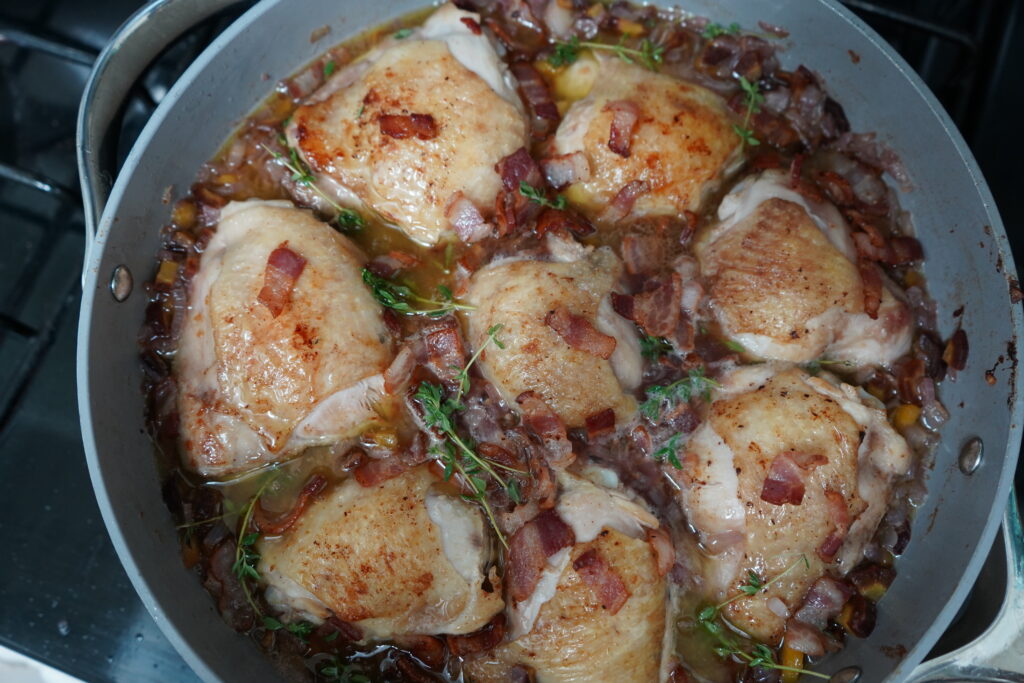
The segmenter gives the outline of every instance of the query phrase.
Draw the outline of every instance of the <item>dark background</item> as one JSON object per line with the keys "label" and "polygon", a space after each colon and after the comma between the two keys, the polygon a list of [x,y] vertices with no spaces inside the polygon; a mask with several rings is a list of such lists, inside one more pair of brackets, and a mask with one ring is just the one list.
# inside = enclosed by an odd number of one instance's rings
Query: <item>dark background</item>
{"label": "dark background", "polygon": [[[79,0],[1,0],[0,5],[0,257],[0,545],[6,556],[0,564],[0,643],[86,680],[195,680],[142,607],[114,553],[95,504],[81,448],[76,404],[74,360],[83,229],[74,151],[74,125],[81,91],[93,59],[119,24],[140,5],[130,0],[85,3]],[[1024,220],[1021,113],[1024,108],[1024,28],[1019,4],[1008,0],[894,0],[871,2],[849,0],[845,3],[880,31],[922,75],[948,109],[976,155],[995,196],[1019,262],[1024,253],[1019,228]],[[147,74],[125,111],[122,155],[171,82],[237,11],[205,24],[167,52]],[[980,583],[995,591],[976,597],[945,641],[946,647],[965,642],[987,624],[1001,597],[1000,557],[995,554]]]}

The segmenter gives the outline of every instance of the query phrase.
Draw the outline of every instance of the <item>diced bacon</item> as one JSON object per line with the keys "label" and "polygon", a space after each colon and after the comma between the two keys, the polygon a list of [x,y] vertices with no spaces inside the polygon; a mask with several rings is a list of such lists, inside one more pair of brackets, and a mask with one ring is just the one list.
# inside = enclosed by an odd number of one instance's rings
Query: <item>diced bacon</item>
{"label": "diced bacon", "polygon": [[420,259],[413,255],[403,251],[393,250],[385,254],[377,256],[367,264],[367,268],[376,275],[386,278],[392,278],[400,272],[406,270],[414,268],[420,264]]}
{"label": "diced bacon", "polygon": [[609,206],[604,212],[603,217],[610,221],[617,221],[626,217],[631,211],[637,199],[651,190],[651,186],[647,181],[639,180],[635,180],[628,183],[619,190],[613,198]]}
{"label": "diced bacon", "polygon": [[630,157],[632,137],[640,118],[640,108],[635,102],[628,100],[618,100],[607,103],[602,110],[612,112],[608,145],[609,149],[620,156],[625,157]]}
{"label": "diced bacon", "polygon": [[505,191],[519,193],[520,182],[525,182],[533,186],[538,186],[541,178],[540,169],[525,147],[521,147],[511,154],[503,158],[496,164],[495,169],[501,178]]}
{"label": "diced bacon", "polygon": [[562,305],[547,313],[544,323],[550,327],[572,348],[606,360],[610,358],[616,347],[616,341],[614,337],[601,333],[587,318],[572,313]]}
{"label": "diced bacon", "polygon": [[461,369],[465,364],[466,354],[458,324],[454,319],[449,317],[431,324],[423,329],[422,334],[426,351],[427,365],[438,378],[446,382],[454,382]]}
{"label": "diced bacon", "polygon": [[593,439],[599,436],[613,432],[615,428],[615,414],[613,409],[608,408],[585,418],[585,426],[588,439]]}
{"label": "diced bacon", "polygon": [[783,453],[776,456],[773,460],[761,491],[760,499],[775,505],[791,504],[800,506],[805,492],[805,480],[807,471],[828,463],[826,456],[818,454],[792,453]]}
{"label": "diced bacon", "polygon": [[634,297],[630,295],[626,295],[616,292],[611,292],[610,295],[613,310],[625,319],[634,321],[635,308]]}
{"label": "diced bacon", "polygon": [[547,464],[556,468],[563,468],[569,465],[574,457],[564,422],[535,391],[525,391],[515,399],[522,413],[523,424],[539,436],[545,444]]}
{"label": "diced bacon", "polygon": [[631,596],[621,578],[596,549],[591,548],[579,556],[573,563],[573,567],[580,576],[584,583],[588,585],[600,602],[603,609],[607,610],[609,614],[615,615]]}
{"label": "diced bacon", "polygon": [[493,233],[493,225],[486,221],[480,211],[472,201],[465,197],[461,191],[457,191],[453,195],[446,208],[446,218],[462,242],[469,244],[479,241],[488,237]]}
{"label": "diced bacon", "polygon": [[681,311],[682,279],[678,273],[672,273],[669,278],[659,284],[654,288],[634,296],[632,309],[633,319],[648,335],[670,337],[675,333],[680,319]]}
{"label": "diced bacon", "polygon": [[833,525],[833,529],[817,550],[818,556],[825,562],[833,561],[843,542],[850,527],[851,519],[844,495],[829,488],[825,494]]}
{"label": "diced bacon", "polygon": [[474,35],[481,35],[482,29],[480,25],[476,20],[471,17],[461,17],[460,20]]}
{"label": "diced bacon", "polygon": [[506,576],[509,590],[509,595],[514,602],[520,602],[530,597],[537,585],[549,557],[565,547],[572,546],[576,541],[572,530],[557,514],[554,510],[546,510],[517,530],[509,540],[509,547]]}
{"label": "diced bacon", "polygon": [[327,480],[319,474],[314,474],[306,483],[289,512],[278,518],[272,520],[262,506],[262,501],[258,501],[253,513],[254,520],[261,533],[266,536],[277,536],[283,534],[298,520],[310,503],[314,499],[326,488]]}
{"label": "diced bacon", "polygon": [[539,216],[534,230],[537,236],[542,237],[549,232],[568,231],[580,236],[592,235],[596,230],[592,224],[579,214],[565,210],[546,208]]}
{"label": "diced bacon", "polygon": [[664,247],[666,242],[658,237],[651,235],[626,234],[621,241],[621,249],[623,261],[628,273],[633,275],[640,274],[649,274],[655,272],[665,261]]}
{"label": "diced bacon", "polygon": [[503,640],[506,630],[506,618],[503,613],[499,613],[486,625],[478,631],[464,635],[449,635],[445,636],[449,651],[455,656],[464,656],[487,651],[495,647]]}
{"label": "diced bacon", "polygon": [[510,65],[510,69],[519,83],[519,91],[529,107],[535,120],[535,132],[539,138],[545,137],[560,119],[559,111],[552,97],[547,84],[536,68],[529,62],[516,61]]}
{"label": "diced bacon", "polygon": [[396,355],[390,366],[384,371],[384,390],[391,395],[396,393],[411,380],[417,361],[415,353],[410,345],[403,345]]}
{"label": "diced bacon", "polygon": [[646,539],[652,550],[659,576],[665,576],[672,568],[676,561],[674,546],[668,533],[662,528],[655,529],[647,528],[646,533]]}
{"label": "diced bacon", "polygon": [[890,239],[891,255],[890,265],[902,265],[922,260],[924,255],[922,246],[919,241],[915,238],[907,236],[900,236]]}
{"label": "diced bacon", "polygon": [[540,160],[540,164],[548,184],[555,189],[560,189],[568,185],[589,180],[591,173],[589,162],[585,154],[579,151],[555,156]]}
{"label": "diced bacon", "polygon": [[823,630],[827,625],[829,619],[839,614],[849,597],[855,592],[853,587],[828,576],[823,576],[814,583],[805,595],[803,604],[794,616],[795,620]]}
{"label": "diced bacon", "polygon": [[785,645],[794,650],[815,657],[824,655],[825,651],[823,636],[819,629],[791,618],[787,624],[785,639]]}
{"label": "diced bacon", "polygon": [[877,319],[883,291],[883,283],[882,278],[877,266],[871,262],[861,258],[858,262],[858,267],[862,280],[863,286],[864,308],[868,316],[873,319]]}
{"label": "diced bacon", "polygon": [[353,476],[360,485],[367,488],[372,487],[402,474],[410,468],[401,459],[395,456],[391,456],[379,459],[371,458],[365,458],[363,462],[352,471]]}
{"label": "diced bacon", "polygon": [[379,117],[378,122],[381,133],[396,139],[404,139],[412,137],[422,140],[434,139],[440,131],[432,115],[414,113],[406,115],[387,114]]}
{"label": "diced bacon", "polygon": [[290,303],[292,292],[307,263],[305,258],[288,248],[287,242],[283,242],[270,253],[264,273],[264,284],[257,297],[258,301],[267,307],[274,318],[278,317]]}

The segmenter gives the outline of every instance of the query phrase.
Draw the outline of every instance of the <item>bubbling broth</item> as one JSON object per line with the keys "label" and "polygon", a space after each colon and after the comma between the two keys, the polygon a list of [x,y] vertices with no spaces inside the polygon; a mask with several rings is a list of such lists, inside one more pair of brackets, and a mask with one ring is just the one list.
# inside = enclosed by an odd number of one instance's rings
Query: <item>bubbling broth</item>
{"label": "bubbling broth", "polygon": [[791,681],[828,672],[828,654],[872,630],[878,603],[895,576],[946,412],[936,395],[937,384],[964,366],[968,344],[962,332],[942,341],[920,269],[924,253],[894,188],[910,184],[899,158],[869,135],[851,132],[840,101],[815,72],[786,58],[780,27],[721,25],[685,12],[617,2],[481,2],[426,8],[340,44],[279,84],[202,169],[165,226],[140,339],[149,421],[186,565],[201,581],[229,626],[251,637],[283,678],[300,680],[538,680]]}

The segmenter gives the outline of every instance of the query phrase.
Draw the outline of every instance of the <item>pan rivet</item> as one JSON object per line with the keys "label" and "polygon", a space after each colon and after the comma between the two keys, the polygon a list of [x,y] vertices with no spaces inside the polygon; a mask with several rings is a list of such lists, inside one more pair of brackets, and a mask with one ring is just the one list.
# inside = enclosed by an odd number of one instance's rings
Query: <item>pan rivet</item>
{"label": "pan rivet", "polygon": [[849,666],[837,672],[830,677],[829,682],[832,683],[856,683],[860,678],[862,673],[860,668],[856,666]]}
{"label": "pan rivet", "polygon": [[121,302],[125,301],[131,293],[133,288],[133,277],[130,271],[124,264],[115,267],[112,274],[109,287],[112,295],[116,301]]}
{"label": "pan rivet", "polygon": [[983,458],[983,441],[978,437],[973,437],[965,443],[961,450],[959,458],[959,467],[962,473],[969,475],[973,474],[979,467]]}

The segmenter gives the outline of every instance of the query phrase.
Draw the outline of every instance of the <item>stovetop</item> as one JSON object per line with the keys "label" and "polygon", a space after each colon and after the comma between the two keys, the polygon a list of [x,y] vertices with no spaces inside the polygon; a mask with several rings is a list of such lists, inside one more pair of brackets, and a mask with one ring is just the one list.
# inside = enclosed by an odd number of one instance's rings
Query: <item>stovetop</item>
{"label": "stovetop", "polygon": [[[0,643],[85,680],[192,681],[195,677],[159,631],[137,597],[113,551],[94,500],[81,447],[75,389],[75,350],[83,229],[74,151],[74,127],[80,95],[92,62],[112,32],[141,3],[130,0],[82,3],[75,0],[6,1],[0,4],[0,235],[7,241],[0,250],[0,544],[8,557],[0,566]],[[1024,16],[1014,0],[845,0],[847,4],[884,35],[925,78],[963,131],[991,185],[1019,262],[1024,256],[1024,238],[1016,228],[1024,223],[1022,145],[1015,129],[1024,94],[1017,84],[1024,65]],[[168,87],[213,36],[247,5],[244,1],[234,12],[215,18],[168,50],[148,71],[123,114],[121,143],[115,152],[121,159]],[[1000,604],[1005,578],[1001,542],[997,542],[969,603],[935,650],[940,653],[968,642],[990,623]]]}

